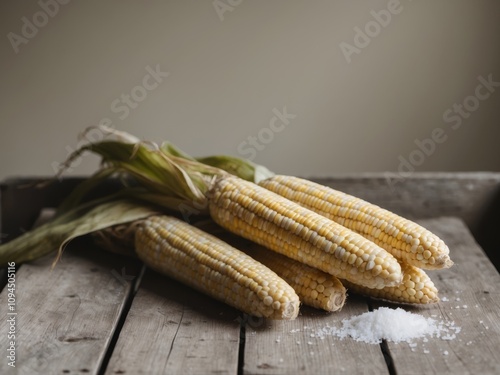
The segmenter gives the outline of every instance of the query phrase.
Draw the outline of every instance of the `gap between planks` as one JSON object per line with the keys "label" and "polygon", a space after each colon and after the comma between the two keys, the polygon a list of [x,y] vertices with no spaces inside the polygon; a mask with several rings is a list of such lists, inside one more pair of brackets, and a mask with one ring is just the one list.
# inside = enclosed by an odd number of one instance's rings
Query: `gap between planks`
{"label": "gap between planks", "polygon": [[[319,338],[310,336],[327,324],[336,325],[343,319],[368,311],[367,299],[350,296],[342,312],[330,314],[302,307],[298,320],[285,322],[251,318],[243,321],[245,328],[241,329],[241,315],[235,310],[176,282],[148,270],[123,321],[127,298],[134,288],[118,282],[111,270],[120,271],[123,259],[112,254],[102,254],[86,247],[66,252],[62,262],[51,274],[44,269],[51,259],[25,264],[18,272],[18,283],[23,286],[18,302],[22,302],[24,316],[20,328],[19,374],[50,368],[55,373],[77,373],[84,369],[91,373],[119,374],[162,373],[214,373],[241,374],[320,374],[332,372],[349,374],[390,373],[380,347],[348,340],[340,341],[331,337]],[[449,244],[455,266],[448,270],[429,272],[440,290],[440,296],[449,299],[434,306],[404,309],[429,317],[454,321],[463,328],[454,341],[431,339],[426,343],[419,341],[415,349],[406,344],[387,343],[396,373],[475,374],[500,373],[494,350],[500,346],[500,300],[496,289],[500,282],[500,277],[460,219],[440,218],[420,222],[439,235]],[[104,291],[119,287],[113,301],[102,296]],[[244,352],[240,353],[239,339],[242,333],[245,339]],[[5,304],[5,294],[1,293],[0,304]],[[0,322],[0,333],[5,329],[5,322]],[[2,366],[6,363],[0,363],[0,372],[7,373]],[[80,297],[77,305],[71,295]],[[102,367],[107,357],[109,361],[107,368]],[[116,345],[112,347],[113,337],[117,338]],[[375,302],[374,307],[387,305]],[[121,320],[124,327],[117,330]]]}

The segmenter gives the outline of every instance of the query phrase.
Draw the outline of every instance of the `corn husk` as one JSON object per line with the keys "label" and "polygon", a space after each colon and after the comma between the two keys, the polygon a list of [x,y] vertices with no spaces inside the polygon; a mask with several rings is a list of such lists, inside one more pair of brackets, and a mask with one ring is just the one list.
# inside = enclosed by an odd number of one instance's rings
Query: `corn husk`
{"label": "corn husk", "polygon": [[[57,177],[84,153],[89,152],[99,155],[102,160],[100,169],[81,184],[69,195],[58,209],[56,218],[47,224],[28,232],[6,244],[0,246],[0,264],[5,264],[10,261],[21,262],[32,260],[59,249],[59,254],[71,239],[117,225],[134,221],[152,214],[155,210],[166,209],[175,210],[185,216],[193,213],[202,214],[207,212],[207,194],[217,176],[229,173],[237,173],[245,179],[255,181],[257,176],[271,174],[268,170],[241,159],[223,156],[195,159],[167,143],[160,146],[152,142],[145,142],[130,134],[107,127],[100,126],[98,130],[114,139],[85,144],[77,150],[62,164],[62,168]],[[87,195],[112,178],[118,179],[121,183],[119,191],[90,204],[83,203]]]}
{"label": "corn husk", "polygon": [[49,253],[58,251],[59,257],[66,246],[73,239],[111,226],[135,221],[159,213],[154,208],[128,201],[120,200],[95,204],[99,202],[82,205],[59,216],[53,220],[25,233],[9,242],[0,246],[0,265],[5,265],[9,262],[21,263],[36,259]]}
{"label": "corn husk", "polygon": [[264,166],[256,164],[248,160],[226,155],[218,155],[194,158],[169,143],[165,143],[161,146],[162,150],[171,155],[190,160],[194,160],[199,162],[225,171],[241,178],[245,180],[257,183],[265,179],[272,177],[274,173]]}

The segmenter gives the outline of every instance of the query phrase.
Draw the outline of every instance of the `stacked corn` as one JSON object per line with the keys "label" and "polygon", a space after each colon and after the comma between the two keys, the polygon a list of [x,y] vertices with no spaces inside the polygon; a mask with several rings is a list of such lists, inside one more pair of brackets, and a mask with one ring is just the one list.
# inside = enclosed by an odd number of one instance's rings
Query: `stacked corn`
{"label": "stacked corn", "polygon": [[299,299],[306,304],[329,311],[340,310],[345,300],[346,291],[341,282],[355,292],[390,301],[424,304],[438,301],[437,289],[422,268],[437,269],[451,266],[448,249],[442,240],[420,226],[381,208],[359,199],[309,181],[293,177],[277,176],[261,181],[258,185],[233,176],[225,176],[216,179],[207,194],[210,213],[214,221],[229,231],[261,245],[247,251],[250,256],[239,251],[224,242],[177,219],[164,217],[146,220],[136,233],[136,250],[140,258],[150,266],[253,315],[271,318],[292,319],[297,315]]}
{"label": "stacked corn", "polygon": [[[161,217],[145,220],[136,228],[135,246],[137,254],[148,265],[253,315],[279,319],[293,319],[297,314],[299,297],[302,302],[331,311],[338,310],[345,297],[345,290],[337,279],[342,279],[350,289],[376,297],[406,303],[429,303],[437,300],[437,290],[423,270],[445,268],[452,265],[446,245],[436,236],[420,226],[381,208],[359,199],[309,181],[289,176],[272,176],[256,183],[240,178],[213,166],[208,166],[189,157],[174,155],[159,147],[148,149],[143,143],[111,142],[104,141],[81,148],[78,152],[91,151],[101,155],[108,172],[124,174],[136,179],[144,189],[130,191],[136,198],[177,210],[183,205],[205,208],[215,222],[232,233],[254,242],[269,251],[253,252],[254,259],[222,241],[176,219]],[[341,295],[336,303],[334,295]]]}
{"label": "stacked corn", "polygon": [[[448,268],[453,264],[449,256],[449,250],[445,243],[434,234],[417,224],[382,208],[358,198],[308,180],[290,176],[275,175],[264,167],[241,159],[229,156],[213,156],[195,159],[201,162],[221,169],[250,181],[255,181],[261,186],[312,211],[337,223],[348,230],[356,233],[385,250],[398,260],[403,274],[403,281],[395,285],[376,286],[363,284],[359,277],[353,280],[342,277],[342,283],[354,292],[377,298],[401,303],[422,304],[433,303],[439,301],[437,288],[423,269],[434,270]],[[193,159],[177,149],[172,144],[167,147],[169,153]],[[376,260],[370,260],[365,270],[381,269]],[[338,250],[341,257],[349,257],[348,261],[361,262],[362,257],[355,260],[354,256]]]}
{"label": "stacked corn", "polygon": [[400,265],[394,257],[385,250],[354,232],[302,206],[251,182],[229,175],[223,175],[215,180],[207,194],[209,210],[213,220],[227,230],[263,246],[249,250],[250,257],[219,239],[180,220],[169,217],[155,217],[142,221],[135,234],[135,249],[138,255],[147,265],[252,315],[276,319],[292,319],[297,316],[299,299],[306,304],[329,311],[339,310],[344,304],[346,292],[338,277],[366,287],[381,289],[401,284],[403,276]]}
{"label": "stacked corn", "polygon": [[377,298],[397,302],[423,304],[438,302],[438,290],[423,269],[429,269],[433,270],[447,268],[453,264],[449,256],[449,250],[445,243],[434,234],[417,224],[382,208],[358,198],[319,184],[304,179],[288,176],[277,175],[259,182],[260,185],[272,191],[322,215],[359,234],[386,250],[396,258],[400,264],[403,274],[403,280],[400,284],[376,289],[361,285],[357,281],[347,280],[342,281],[347,287],[355,292]]}

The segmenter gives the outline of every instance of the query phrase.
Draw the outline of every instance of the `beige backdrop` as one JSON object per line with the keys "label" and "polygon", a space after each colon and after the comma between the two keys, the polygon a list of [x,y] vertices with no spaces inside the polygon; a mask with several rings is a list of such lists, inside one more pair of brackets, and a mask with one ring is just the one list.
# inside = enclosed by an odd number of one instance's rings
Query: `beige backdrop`
{"label": "beige backdrop", "polygon": [[[69,1],[65,0],[15,1],[0,1],[0,177],[52,174],[57,166],[78,143],[77,136],[84,128],[103,122],[150,140],[168,139],[195,155],[222,153],[250,157],[278,172],[307,176],[366,171],[387,171],[408,173],[414,170],[500,170],[500,46],[500,1],[482,0],[402,1],[259,1],[251,0],[131,1]],[[88,156],[69,175],[91,173],[98,161]]]}

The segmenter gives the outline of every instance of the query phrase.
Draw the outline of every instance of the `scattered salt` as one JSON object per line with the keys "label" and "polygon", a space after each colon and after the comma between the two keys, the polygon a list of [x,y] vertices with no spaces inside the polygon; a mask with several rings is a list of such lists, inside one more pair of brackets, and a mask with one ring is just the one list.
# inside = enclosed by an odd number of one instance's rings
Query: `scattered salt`
{"label": "scattered salt", "polygon": [[456,301],[460,301],[460,298],[456,298]]}
{"label": "scattered salt", "polygon": [[426,349],[422,352],[424,352],[424,354],[429,354],[430,352],[430,351]]}
{"label": "scattered salt", "polygon": [[441,300],[441,301],[446,302],[450,300],[446,297],[442,297]]}
{"label": "scattered salt", "polygon": [[444,351],[443,353],[444,355],[448,355],[450,353],[448,351]]}
{"label": "scattered salt", "polygon": [[462,308],[467,309],[468,307],[468,305],[463,305]]}
{"label": "scattered salt", "polygon": [[312,345],[314,343],[310,341],[307,342],[308,345]]}
{"label": "scattered salt", "polygon": [[342,327],[339,328],[327,326],[320,329],[315,332],[315,337],[322,338],[326,335],[335,336],[341,339],[351,336],[354,340],[374,344],[381,343],[383,339],[394,342],[406,342],[410,343],[412,339],[424,338],[424,342],[429,340],[424,336],[434,336],[446,340],[450,340],[456,338],[456,334],[460,332],[460,327],[455,326],[454,322],[447,322],[439,321],[416,314],[408,312],[400,308],[392,309],[385,307],[356,316],[342,321]]}

